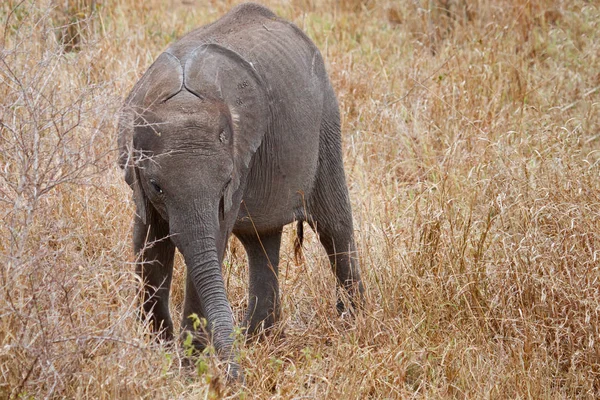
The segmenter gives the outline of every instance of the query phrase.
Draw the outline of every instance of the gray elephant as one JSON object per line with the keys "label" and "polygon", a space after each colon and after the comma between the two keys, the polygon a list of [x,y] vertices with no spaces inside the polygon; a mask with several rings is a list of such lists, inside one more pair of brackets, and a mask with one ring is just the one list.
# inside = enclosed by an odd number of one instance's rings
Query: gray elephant
{"label": "gray elephant", "polygon": [[[240,373],[232,353],[234,323],[221,272],[221,266],[228,238],[233,232],[243,245],[249,258],[249,283],[248,306],[243,325],[251,334],[270,327],[279,317],[278,265],[282,226],[298,220],[300,237],[303,220],[316,230],[327,253],[339,284],[357,306],[362,302],[363,290],[356,256],[351,210],[342,160],[339,108],[319,51],[301,30],[260,5],[244,3],[213,23],[193,31],[174,43],[161,54],[134,87],[125,102],[119,123],[119,165],[125,170],[125,179],[132,189],[136,210],[133,232],[134,249],[139,261],[137,271],[144,281],[143,308],[155,328],[166,339],[173,338],[173,326],[169,311],[169,296],[175,247],[183,254],[187,267],[186,286],[182,330],[192,332],[192,321],[188,318],[193,312],[206,319],[213,344],[221,358],[228,362],[230,377]],[[343,311],[344,303],[338,300],[338,309]]]}

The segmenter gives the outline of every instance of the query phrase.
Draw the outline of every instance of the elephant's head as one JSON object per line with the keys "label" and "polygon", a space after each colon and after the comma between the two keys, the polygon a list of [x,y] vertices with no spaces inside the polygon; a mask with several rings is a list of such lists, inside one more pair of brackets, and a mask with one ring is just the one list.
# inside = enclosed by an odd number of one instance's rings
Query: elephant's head
{"label": "elephant's head", "polygon": [[133,89],[124,106],[119,125],[120,166],[125,170],[125,180],[132,187],[138,216],[145,223],[151,206],[168,222],[172,239],[183,255],[201,301],[202,311],[208,322],[216,349],[227,359],[232,343],[232,314],[226,296],[221,274],[221,263],[227,239],[235,223],[252,157],[261,143],[270,116],[267,91],[253,66],[236,53],[218,45],[211,44],[200,46],[180,59],[168,52],[162,53]]}

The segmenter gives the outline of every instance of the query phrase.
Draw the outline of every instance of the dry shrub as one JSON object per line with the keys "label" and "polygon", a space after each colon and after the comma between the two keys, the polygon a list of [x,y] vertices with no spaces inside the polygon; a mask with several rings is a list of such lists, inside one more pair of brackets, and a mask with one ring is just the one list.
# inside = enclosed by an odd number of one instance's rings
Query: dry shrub
{"label": "dry shrub", "polygon": [[[149,346],[143,335],[132,335],[136,330],[135,276],[123,269],[128,240],[122,229],[130,224],[122,212],[127,196],[113,170],[114,115],[119,99],[114,92],[113,82],[103,80],[89,63],[101,53],[101,44],[88,42],[78,55],[71,56],[61,35],[55,35],[64,28],[51,23],[56,8],[24,2],[1,11],[7,16],[0,65],[1,168],[0,185],[3,223],[1,229],[1,273],[0,332],[1,364],[0,397],[7,398],[48,396],[107,397],[148,393],[137,384],[134,370],[113,369],[120,358],[127,354],[146,354]],[[160,357],[154,366],[160,371]]]}
{"label": "dry shrub", "polygon": [[[76,33],[63,37],[65,23],[56,17],[66,9],[37,2],[5,2],[0,6],[3,46],[0,61],[0,214],[0,397],[179,398],[242,396],[261,398],[366,398],[450,397],[473,398],[594,398],[600,396],[600,271],[599,88],[600,9],[590,1],[464,1],[269,1],[269,5],[309,33],[324,54],[343,114],[344,150],[367,296],[366,309],[353,320],[336,316],[334,280],[317,238],[307,230],[301,266],[294,261],[292,228],[285,229],[280,268],[283,315],[278,335],[245,345],[240,354],[247,376],[244,387],[225,388],[219,364],[213,357],[203,358],[198,371],[181,366],[181,350],[157,344],[137,316],[138,280],[133,273],[129,231],[132,212],[130,193],[115,165],[115,114],[123,96],[165,46],[186,31],[215,19],[237,2],[140,2],[65,3],[77,18]],[[232,240],[223,271],[237,317],[246,303],[246,259],[238,242]],[[173,319],[178,320],[183,296],[183,264],[178,256],[172,291]]]}

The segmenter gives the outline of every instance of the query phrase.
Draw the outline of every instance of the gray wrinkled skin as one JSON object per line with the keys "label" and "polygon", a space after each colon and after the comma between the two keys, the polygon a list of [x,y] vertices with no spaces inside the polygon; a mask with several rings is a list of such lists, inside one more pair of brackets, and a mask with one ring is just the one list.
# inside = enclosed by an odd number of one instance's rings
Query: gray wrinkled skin
{"label": "gray wrinkled skin", "polygon": [[[239,368],[233,360],[233,319],[221,273],[221,266],[227,241],[231,233],[238,237],[247,251],[249,262],[249,301],[243,325],[250,334],[268,328],[277,320],[280,310],[277,274],[282,227],[295,220],[308,222],[319,234],[340,287],[345,289],[353,304],[361,304],[363,290],[356,258],[351,211],[342,160],[339,110],[336,98],[326,73],[321,55],[312,42],[294,25],[279,18],[267,9],[255,4],[242,4],[216,22],[193,31],[174,43],[156,59],[127,97],[119,123],[119,165],[125,170],[125,179],[133,190],[136,212],[133,233],[134,249],[138,257],[137,271],[144,280],[143,308],[158,333],[168,340],[174,336],[168,304],[175,246],[183,253],[187,267],[186,291],[182,330],[192,331],[191,313],[206,318],[213,343],[221,357],[228,361],[230,376],[239,377]],[[197,337],[196,345],[202,347],[205,338]],[[344,310],[341,300],[337,309]]]}

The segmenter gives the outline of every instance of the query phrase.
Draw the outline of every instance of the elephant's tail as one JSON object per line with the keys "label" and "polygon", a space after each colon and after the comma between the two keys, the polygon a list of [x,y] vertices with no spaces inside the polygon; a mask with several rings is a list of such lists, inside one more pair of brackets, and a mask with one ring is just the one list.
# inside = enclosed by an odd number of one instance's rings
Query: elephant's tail
{"label": "elephant's tail", "polygon": [[294,257],[296,265],[301,265],[304,261],[303,253],[302,251],[302,247],[304,236],[303,221],[299,220],[297,223],[296,237],[294,241]]}

